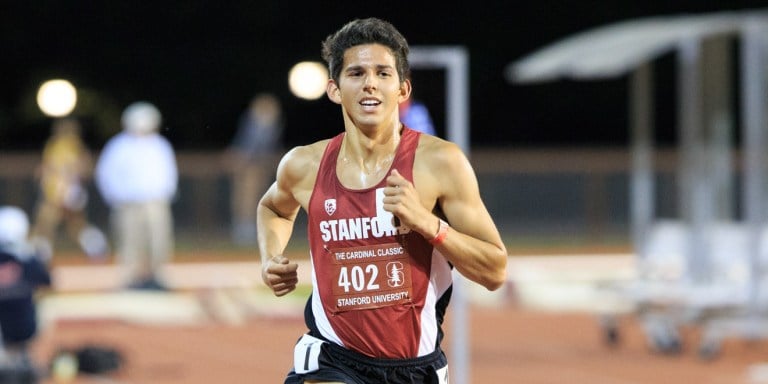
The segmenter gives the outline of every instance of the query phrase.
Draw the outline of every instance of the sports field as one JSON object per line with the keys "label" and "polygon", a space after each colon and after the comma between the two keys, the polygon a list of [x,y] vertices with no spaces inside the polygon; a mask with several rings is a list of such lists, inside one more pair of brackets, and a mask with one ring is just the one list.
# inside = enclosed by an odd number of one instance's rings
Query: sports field
{"label": "sports field", "polygon": [[[96,345],[117,349],[126,358],[121,370],[104,375],[80,375],[71,383],[144,383],[148,384],[271,383],[281,382],[290,365],[293,344],[304,330],[301,314],[306,289],[284,298],[272,298],[258,280],[258,263],[243,256],[184,255],[172,267],[171,280],[175,288],[172,293],[123,293],[115,289],[113,277],[116,272],[114,266],[71,262],[56,267],[57,288],[41,298],[41,315],[44,325],[33,351],[38,362],[48,362],[58,349]],[[591,289],[600,280],[631,277],[631,258],[623,253],[596,256],[511,256],[510,261],[510,285],[500,294],[486,295],[477,290],[469,290],[470,377],[473,383],[714,383],[762,383],[768,380],[768,345],[732,339],[725,343],[720,357],[712,361],[701,361],[694,352],[699,333],[695,328],[684,330],[684,340],[692,347],[675,356],[660,355],[650,351],[645,338],[631,312],[620,320],[621,344],[612,347],[603,342],[602,331],[594,309],[600,308],[601,297]],[[452,352],[452,312],[444,328],[448,333],[445,345],[450,360]]]}

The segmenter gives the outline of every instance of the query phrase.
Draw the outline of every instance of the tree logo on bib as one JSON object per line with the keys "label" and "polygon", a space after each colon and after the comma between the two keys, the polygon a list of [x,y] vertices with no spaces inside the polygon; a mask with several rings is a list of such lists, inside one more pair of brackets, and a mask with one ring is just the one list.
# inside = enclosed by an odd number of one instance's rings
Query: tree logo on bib
{"label": "tree logo on bib", "polygon": [[337,205],[336,204],[336,199],[326,199],[324,204],[325,210],[329,216],[333,215],[333,214],[336,210]]}
{"label": "tree logo on bib", "polygon": [[403,272],[404,268],[402,263],[398,261],[393,262],[388,262],[387,267],[388,285],[394,288],[399,287],[403,285],[405,281]]}

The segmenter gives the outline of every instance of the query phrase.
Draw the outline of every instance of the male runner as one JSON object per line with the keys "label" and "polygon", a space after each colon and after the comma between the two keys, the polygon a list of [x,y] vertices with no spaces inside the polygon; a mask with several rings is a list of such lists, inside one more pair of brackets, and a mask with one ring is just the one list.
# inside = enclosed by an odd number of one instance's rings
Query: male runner
{"label": "male runner", "polygon": [[398,105],[410,96],[408,45],[404,37],[388,22],[372,18],[352,21],[324,40],[322,52],[331,74],[327,87],[328,98],[341,106],[345,131],[332,138],[292,149],[280,162],[276,181],[259,202],[258,227],[263,279],[278,297],[293,291],[297,283],[296,265],[283,255],[300,208],[308,214],[308,233],[311,255],[313,289],[304,316],[309,330],[296,344],[293,369],[287,376],[285,383],[322,382],[367,383],[447,383],[447,360],[440,347],[442,336],[441,326],[452,288],[451,268],[490,290],[499,289],[506,279],[507,252],[495,225],[480,197],[477,180],[469,161],[456,144],[406,128],[398,119]]}

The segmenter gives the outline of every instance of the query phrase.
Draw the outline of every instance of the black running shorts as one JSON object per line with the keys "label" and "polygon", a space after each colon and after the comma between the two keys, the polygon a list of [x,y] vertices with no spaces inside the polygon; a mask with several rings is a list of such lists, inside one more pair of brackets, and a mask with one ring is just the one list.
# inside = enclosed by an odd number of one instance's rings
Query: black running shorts
{"label": "black running shorts", "polygon": [[378,359],[369,357],[328,342],[316,342],[318,349],[317,353],[310,353],[311,349],[307,348],[305,354],[301,343],[304,337],[298,341],[295,365],[285,380],[285,384],[300,384],[307,380],[342,382],[349,384],[368,384],[372,383],[405,384],[419,383],[430,384],[448,384],[448,377],[447,358],[440,348],[429,355],[411,359]]}

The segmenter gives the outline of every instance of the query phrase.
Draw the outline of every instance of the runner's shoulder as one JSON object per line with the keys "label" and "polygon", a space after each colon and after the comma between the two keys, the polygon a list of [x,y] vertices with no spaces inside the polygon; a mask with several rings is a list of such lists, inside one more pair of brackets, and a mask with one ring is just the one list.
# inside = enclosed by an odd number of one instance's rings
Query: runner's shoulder
{"label": "runner's shoulder", "polygon": [[303,174],[307,172],[316,172],[323,154],[328,144],[329,140],[321,140],[311,144],[298,146],[292,148],[284,155],[280,166],[283,170],[295,175],[299,174]]}
{"label": "runner's shoulder", "polygon": [[459,146],[452,142],[438,137],[422,133],[417,150],[417,155],[421,160],[434,161],[438,163],[451,162],[465,157]]}

